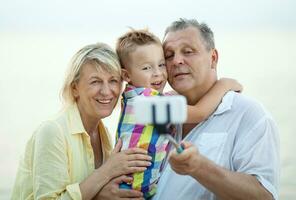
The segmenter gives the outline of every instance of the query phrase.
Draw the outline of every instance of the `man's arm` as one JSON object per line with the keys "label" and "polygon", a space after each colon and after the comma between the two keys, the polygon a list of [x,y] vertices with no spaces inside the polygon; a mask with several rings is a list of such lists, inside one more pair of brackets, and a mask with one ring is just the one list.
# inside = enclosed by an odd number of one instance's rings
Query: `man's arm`
{"label": "man's arm", "polygon": [[262,199],[266,200],[273,199],[272,195],[264,188],[254,176],[238,172],[232,172],[217,165],[213,162],[200,154],[199,153],[196,147],[195,147],[189,143],[185,143],[185,150],[181,154],[177,154],[176,151],[172,152],[169,159],[172,168],[176,173],[184,175],[189,175],[196,179],[200,183],[214,193],[219,199],[223,199],[227,200],[232,199]]}

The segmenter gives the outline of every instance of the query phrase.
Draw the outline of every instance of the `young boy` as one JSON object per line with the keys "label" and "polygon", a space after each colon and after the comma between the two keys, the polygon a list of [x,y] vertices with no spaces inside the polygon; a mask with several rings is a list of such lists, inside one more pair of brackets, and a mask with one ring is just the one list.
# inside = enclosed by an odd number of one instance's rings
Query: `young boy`
{"label": "young boy", "polygon": [[[121,188],[132,188],[143,192],[145,200],[151,197],[156,193],[156,185],[158,181],[162,163],[167,154],[168,146],[168,140],[163,136],[158,134],[153,125],[140,125],[135,123],[135,118],[133,111],[132,103],[135,97],[140,95],[147,96],[163,95],[163,90],[167,81],[167,74],[164,55],[161,42],[156,36],[146,30],[131,30],[119,38],[117,42],[116,49],[122,68],[122,75],[124,80],[128,83],[123,93],[121,114],[116,137],[116,141],[121,137],[123,144],[121,150],[134,147],[139,147],[147,150],[152,159],[152,164],[145,172],[133,174],[133,184],[122,183]],[[225,93],[230,90],[240,91],[242,87],[235,80],[229,79],[220,79],[204,98],[203,98],[194,106],[188,106],[188,112],[187,123],[194,122],[199,122],[203,121],[209,117],[219,104]]]}

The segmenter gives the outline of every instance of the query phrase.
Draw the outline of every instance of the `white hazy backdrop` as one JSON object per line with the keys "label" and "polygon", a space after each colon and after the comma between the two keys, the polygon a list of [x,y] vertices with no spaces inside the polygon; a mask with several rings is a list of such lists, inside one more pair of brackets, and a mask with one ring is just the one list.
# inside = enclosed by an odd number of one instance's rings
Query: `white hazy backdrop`
{"label": "white hazy backdrop", "polygon": [[[59,95],[67,65],[72,55],[84,45],[99,41],[107,43],[114,47],[116,38],[131,27],[138,29],[147,27],[162,39],[165,27],[171,22],[181,17],[194,18],[207,23],[214,30],[219,57],[218,72],[220,77],[234,77],[244,85],[244,94],[251,96],[262,102],[272,114],[278,125],[280,131],[281,147],[281,170],[280,199],[291,200],[296,198],[296,161],[295,117],[293,113],[296,109],[296,71],[295,67],[296,27],[296,2],[292,0],[251,0],[247,1],[223,0],[218,1],[210,0],[206,2],[191,0],[176,1],[170,0],[160,1],[139,1],[133,0],[117,1],[113,0],[105,1],[72,1],[68,0],[60,1],[55,0],[42,2],[35,0],[18,1],[14,0],[8,1],[0,0],[0,104],[0,199],[9,199],[20,157],[24,151],[26,142],[41,122],[57,112],[61,107]],[[118,106],[111,116],[104,121],[114,136],[119,112]]]}

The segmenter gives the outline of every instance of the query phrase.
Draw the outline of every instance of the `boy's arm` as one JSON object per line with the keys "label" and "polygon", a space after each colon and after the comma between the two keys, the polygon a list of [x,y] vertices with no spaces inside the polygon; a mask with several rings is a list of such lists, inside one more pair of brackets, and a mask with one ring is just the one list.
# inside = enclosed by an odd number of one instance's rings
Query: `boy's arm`
{"label": "boy's arm", "polygon": [[241,84],[236,81],[235,79],[225,78],[220,78],[214,85],[196,104],[192,106],[190,105],[187,106],[188,111],[187,114],[187,118],[186,123],[198,123],[205,120],[206,119],[212,114],[220,103],[224,95],[230,90],[232,90],[238,92],[242,91],[243,88]]}

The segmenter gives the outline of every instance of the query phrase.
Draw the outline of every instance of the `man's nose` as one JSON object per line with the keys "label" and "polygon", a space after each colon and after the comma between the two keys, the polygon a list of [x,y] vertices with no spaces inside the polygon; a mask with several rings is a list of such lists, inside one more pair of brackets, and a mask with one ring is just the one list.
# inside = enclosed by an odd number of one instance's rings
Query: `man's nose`
{"label": "man's nose", "polygon": [[184,64],[184,60],[183,56],[179,54],[175,54],[173,58],[172,63],[174,66],[179,66]]}

